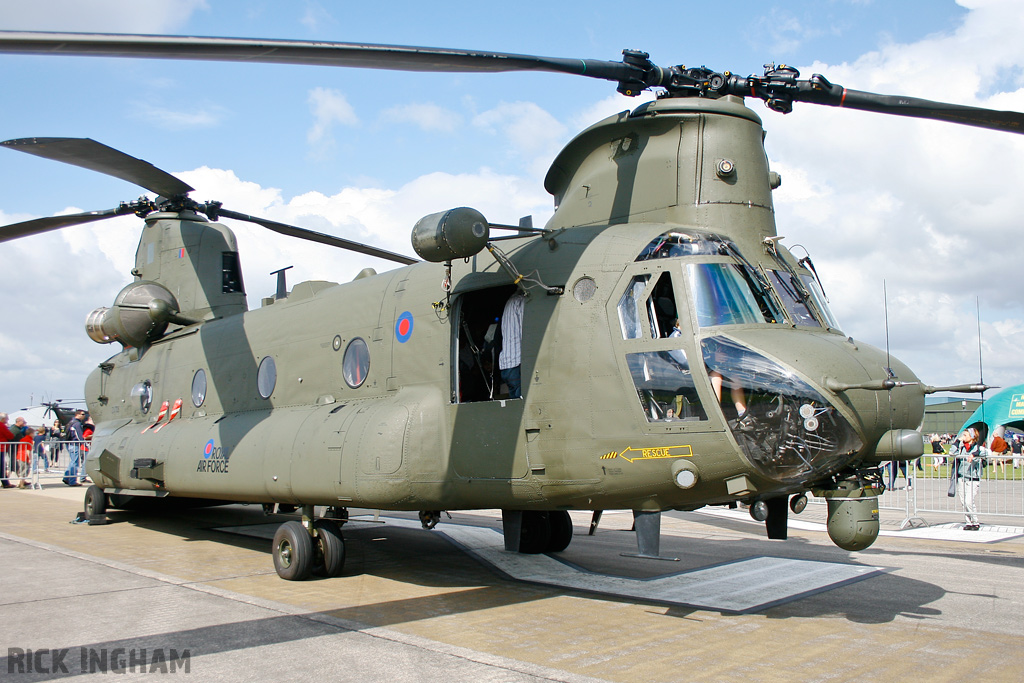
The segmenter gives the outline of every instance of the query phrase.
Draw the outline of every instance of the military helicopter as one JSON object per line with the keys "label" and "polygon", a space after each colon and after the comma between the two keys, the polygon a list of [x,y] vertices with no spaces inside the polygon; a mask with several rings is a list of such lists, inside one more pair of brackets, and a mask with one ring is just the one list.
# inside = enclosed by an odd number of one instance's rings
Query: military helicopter
{"label": "military helicopter", "polygon": [[[145,162],[90,140],[59,138],[10,140],[4,146],[126,179],[156,194],[113,209],[32,220],[0,229],[0,241],[131,213],[144,221],[131,283],[85,321],[93,340],[123,347],[89,374],[84,393],[97,427],[85,466],[94,483],[86,493],[86,510],[95,516],[143,497],[166,500],[203,499],[297,506],[302,519],[281,524],[272,545],[275,569],[286,580],[341,573],[345,542],[337,522],[350,507],[416,511],[429,529],[449,510],[501,508],[506,550],[526,553],[559,552],[573,539],[569,510],[633,510],[640,557],[659,556],[660,512],[744,503],[772,538],[785,539],[789,511],[800,512],[810,490],[828,502],[828,534],[844,550],[866,549],[877,537],[881,462],[921,456],[924,395],[937,391],[983,391],[985,386],[927,387],[900,361],[843,333],[829,309],[810,256],[796,258],[777,234],[771,192],[782,180],[767,167],[761,118],[743,103],[750,96],[784,114],[801,101],[1021,133],[1024,115],[848,90],[816,74],[805,80],[791,67],[770,65],[760,77],[651,63],[646,53],[626,49],[621,62],[366,44],[154,36],[0,32],[0,51],[14,53],[223,60],[422,71],[551,71],[612,81],[625,96],[653,88],[659,98],[600,121],[577,135],[554,160],[544,182],[556,209],[544,228],[493,223],[468,206],[424,216],[412,229],[412,246],[422,261],[190,199],[191,186]],[[380,274],[367,268],[349,283],[307,281],[288,288],[282,271],[276,294],[249,310],[235,237],[219,218],[249,221],[282,233],[395,261],[400,267]]]}
{"label": "military helicopter", "polygon": [[[66,427],[71,421],[78,409],[65,407],[60,404],[66,402],[60,398],[53,401],[42,401],[39,406],[45,407],[44,417],[48,418],[52,415],[59,422],[62,427]],[[80,401],[71,401],[77,403]],[[22,410],[29,410],[27,408]]]}

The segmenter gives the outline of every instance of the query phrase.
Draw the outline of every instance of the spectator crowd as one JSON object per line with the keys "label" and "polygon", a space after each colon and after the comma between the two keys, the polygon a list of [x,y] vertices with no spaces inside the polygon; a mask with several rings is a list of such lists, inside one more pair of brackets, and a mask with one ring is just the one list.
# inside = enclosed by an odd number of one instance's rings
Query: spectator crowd
{"label": "spectator crowd", "polygon": [[29,486],[29,476],[34,472],[48,473],[61,466],[61,453],[67,454],[63,479],[65,484],[73,486],[81,485],[86,480],[83,461],[93,430],[92,422],[84,410],[79,410],[66,425],[56,418],[51,425],[29,426],[24,417],[16,417],[12,425],[8,413],[0,412],[0,488],[21,488]]}

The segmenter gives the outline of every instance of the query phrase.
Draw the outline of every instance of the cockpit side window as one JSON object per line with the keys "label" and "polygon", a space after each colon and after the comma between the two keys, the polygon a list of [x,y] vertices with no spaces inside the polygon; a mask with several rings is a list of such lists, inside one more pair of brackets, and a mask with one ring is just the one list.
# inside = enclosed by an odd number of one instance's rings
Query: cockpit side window
{"label": "cockpit side window", "polygon": [[707,416],[697,393],[686,352],[683,348],[626,354],[627,363],[641,405],[649,422],[683,420],[706,420]]}
{"label": "cockpit side window", "polygon": [[673,331],[676,327],[677,311],[676,302],[670,274],[663,271],[652,289],[651,294],[647,300],[647,307],[652,339],[663,338],[673,336]]}
{"label": "cockpit side window", "polygon": [[643,296],[651,275],[639,275],[633,277],[628,287],[621,297],[617,309],[623,339],[638,339],[643,337],[642,321],[643,317]]}
{"label": "cockpit side window", "polygon": [[[620,299],[617,308],[622,335],[630,352],[624,356],[641,407],[648,422],[670,422],[678,420],[707,420],[707,415],[702,405],[691,374],[688,351],[692,344],[692,333],[682,333],[672,272],[667,271],[656,274],[643,274],[632,277]],[[684,326],[688,331],[689,325],[687,321]]]}

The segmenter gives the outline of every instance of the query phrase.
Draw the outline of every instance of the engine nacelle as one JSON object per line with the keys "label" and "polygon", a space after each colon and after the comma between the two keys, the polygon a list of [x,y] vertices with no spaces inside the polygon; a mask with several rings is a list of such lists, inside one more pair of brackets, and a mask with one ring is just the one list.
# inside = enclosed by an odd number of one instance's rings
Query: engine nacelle
{"label": "engine nacelle", "polygon": [[99,343],[119,342],[126,346],[138,347],[160,338],[166,330],[169,321],[177,321],[178,302],[172,293],[164,286],[156,282],[142,280],[129,284],[119,292],[112,307],[97,308],[88,315],[86,321],[86,330],[90,338]]}
{"label": "engine nacelle", "polygon": [[413,228],[411,240],[413,248],[420,257],[427,261],[438,263],[464,258],[468,258],[480,252],[485,246],[489,238],[489,224],[483,215],[477,210],[465,206],[426,216],[420,219]]}

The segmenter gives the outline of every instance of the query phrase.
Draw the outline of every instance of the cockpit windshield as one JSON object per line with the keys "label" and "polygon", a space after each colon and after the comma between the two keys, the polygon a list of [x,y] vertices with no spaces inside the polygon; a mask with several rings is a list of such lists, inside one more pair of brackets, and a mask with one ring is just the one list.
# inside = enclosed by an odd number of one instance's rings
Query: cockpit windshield
{"label": "cockpit windshield", "polygon": [[719,325],[773,323],[785,322],[778,305],[764,289],[756,285],[755,279],[746,266],[727,263],[691,263],[686,265],[686,272],[692,288],[695,310],[699,327],[707,327]]}
{"label": "cockpit windshield", "polygon": [[766,270],[773,288],[781,300],[788,313],[790,318],[795,325],[807,327],[821,327],[820,323],[816,320],[801,287],[794,282],[794,276],[787,272],[781,272],[777,270]]}
{"label": "cockpit windshield", "polygon": [[[685,263],[684,267],[691,285],[694,309],[701,327],[722,325],[767,323],[792,324],[797,326],[840,329],[816,278],[800,272],[786,260],[776,242],[769,242],[767,252],[780,267],[773,269],[750,263],[732,241],[713,233],[697,230],[677,231],[663,233],[649,243],[637,257],[637,261],[700,256],[717,257],[731,257],[732,263],[718,258],[707,259],[709,263]],[[628,301],[620,303],[620,319],[624,332],[629,324],[642,316],[634,316]],[[648,277],[637,278],[633,285],[634,293],[627,293],[626,298],[639,302]],[[638,326],[631,338],[640,338]],[[652,337],[660,336],[652,331]]]}
{"label": "cockpit windshield", "polygon": [[841,329],[837,320],[827,304],[827,300],[817,280],[809,275],[802,275],[800,276],[813,300],[818,310],[823,317],[827,326],[834,330],[839,330]]}
{"label": "cockpit windshield", "polygon": [[797,326],[814,327],[827,327],[838,330],[839,326],[828,306],[823,293],[817,281],[809,275],[797,275],[787,271],[766,270],[774,290],[782,301],[792,322]]}

